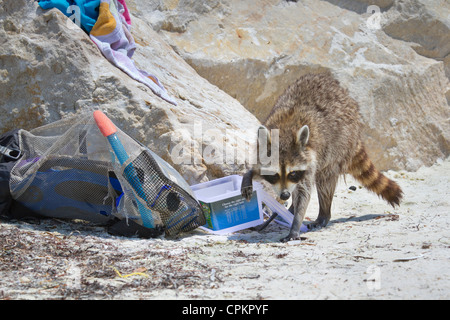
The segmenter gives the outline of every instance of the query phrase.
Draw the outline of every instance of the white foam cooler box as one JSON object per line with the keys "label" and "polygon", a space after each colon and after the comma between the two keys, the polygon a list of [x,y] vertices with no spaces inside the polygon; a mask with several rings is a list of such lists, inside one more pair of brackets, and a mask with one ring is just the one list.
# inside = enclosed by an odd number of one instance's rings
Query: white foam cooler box
{"label": "white foam cooler box", "polygon": [[260,225],[264,222],[264,214],[262,208],[262,202],[273,211],[278,213],[278,217],[274,220],[280,224],[290,227],[294,216],[284,207],[263,190],[262,185],[253,181],[253,195],[250,201],[246,201],[241,195],[241,187],[242,177],[238,175],[233,175],[192,186],[191,187],[196,197],[202,206],[206,217],[207,223],[201,228],[215,234],[223,234],[230,233]]}

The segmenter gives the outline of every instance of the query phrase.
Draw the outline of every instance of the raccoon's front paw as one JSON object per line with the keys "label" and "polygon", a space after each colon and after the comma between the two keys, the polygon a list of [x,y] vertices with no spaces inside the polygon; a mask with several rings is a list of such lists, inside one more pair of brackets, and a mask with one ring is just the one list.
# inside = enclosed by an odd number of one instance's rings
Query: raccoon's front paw
{"label": "raccoon's front paw", "polygon": [[291,241],[300,240],[304,240],[308,239],[306,237],[302,237],[298,235],[288,235],[288,236],[281,239],[280,241],[284,243]]}
{"label": "raccoon's front paw", "polygon": [[253,193],[253,189],[252,185],[248,186],[242,186],[241,189],[241,193],[242,197],[243,197],[248,201],[250,201]]}

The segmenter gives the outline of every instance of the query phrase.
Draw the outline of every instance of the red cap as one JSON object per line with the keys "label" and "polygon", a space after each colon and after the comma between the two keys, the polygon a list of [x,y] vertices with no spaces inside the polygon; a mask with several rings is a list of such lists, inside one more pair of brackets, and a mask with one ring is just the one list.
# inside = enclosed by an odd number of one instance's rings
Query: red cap
{"label": "red cap", "polygon": [[99,129],[104,136],[107,137],[115,133],[116,133],[117,130],[115,126],[112,122],[102,111],[98,110],[95,110],[93,114],[94,118]]}

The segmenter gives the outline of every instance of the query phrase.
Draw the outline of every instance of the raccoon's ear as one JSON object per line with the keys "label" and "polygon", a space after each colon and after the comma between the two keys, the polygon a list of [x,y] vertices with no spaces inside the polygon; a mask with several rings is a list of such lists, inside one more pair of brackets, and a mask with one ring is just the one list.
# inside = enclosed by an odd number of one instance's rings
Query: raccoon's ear
{"label": "raccoon's ear", "polygon": [[306,125],[305,125],[300,129],[298,130],[297,135],[297,144],[301,146],[302,147],[306,146],[307,142],[308,144],[309,136],[309,127]]}
{"label": "raccoon's ear", "polygon": [[258,129],[258,145],[260,145],[264,143],[269,145],[270,143],[271,145],[271,136],[269,131],[265,126],[261,125]]}

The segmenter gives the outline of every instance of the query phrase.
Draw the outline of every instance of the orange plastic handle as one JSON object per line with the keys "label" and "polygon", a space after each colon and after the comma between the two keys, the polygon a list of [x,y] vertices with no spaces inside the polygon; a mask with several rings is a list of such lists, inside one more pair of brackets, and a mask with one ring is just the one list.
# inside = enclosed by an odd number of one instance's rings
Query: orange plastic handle
{"label": "orange plastic handle", "polygon": [[93,114],[95,120],[97,125],[101,132],[105,137],[107,137],[117,132],[117,130],[115,126],[111,120],[101,111],[100,110],[96,110]]}

